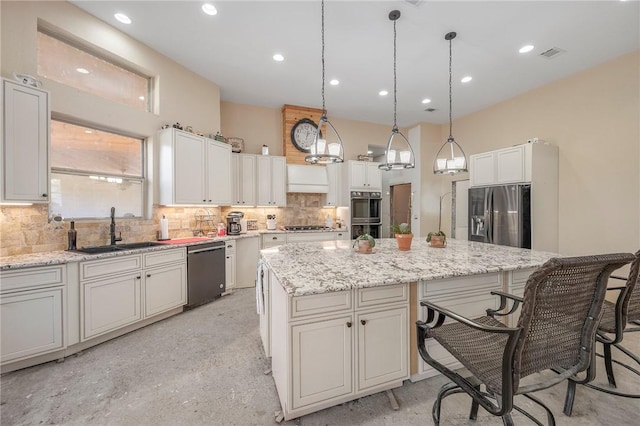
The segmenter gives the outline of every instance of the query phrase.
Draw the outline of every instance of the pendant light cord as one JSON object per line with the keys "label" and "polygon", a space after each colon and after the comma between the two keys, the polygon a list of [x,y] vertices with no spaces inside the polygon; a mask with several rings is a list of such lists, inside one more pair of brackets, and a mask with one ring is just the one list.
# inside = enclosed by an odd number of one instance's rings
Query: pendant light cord
{"label": "pendant light cord", "polygon": [[396,41],[397,37],[396,26],[396,20],[393,21],[394,41],[394,47],[393,51],[394,53],[393,59],[394,63],[393,71],[394,75],[394,123],[393,130],[397,130],[397,82],[396,59]]}
{"label": "pendant light cord", "polygon": [[321,57],[322,69],[322,88],[321,92],[322,98],[322,116],[326,115],[325,102],[325,33],[324,10],[324,0],[322,0],[321,5],[321,29],[322,51]]}
{"label": "pendant light cord", "polygon": [[450,132],[449,139],[453,139],[452,134],[452,39],[449,39],[449,95],[449,114],[450,128]]}

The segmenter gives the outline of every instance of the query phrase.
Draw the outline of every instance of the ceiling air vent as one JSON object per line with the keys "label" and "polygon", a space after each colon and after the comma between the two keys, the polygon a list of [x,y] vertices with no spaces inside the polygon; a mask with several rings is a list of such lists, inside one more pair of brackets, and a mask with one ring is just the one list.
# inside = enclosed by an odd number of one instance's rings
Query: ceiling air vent
{"label": "ceiling air vent", "polygon": [[553,47],[541,53],[540,56],[550,59],[554,58],[566,52],[567,51],[556,47]]}
{"label": "ceiling air vent", "polygon": [[437,110],[434,108],[427,108],[423,111],[429,112],[433,112]]}

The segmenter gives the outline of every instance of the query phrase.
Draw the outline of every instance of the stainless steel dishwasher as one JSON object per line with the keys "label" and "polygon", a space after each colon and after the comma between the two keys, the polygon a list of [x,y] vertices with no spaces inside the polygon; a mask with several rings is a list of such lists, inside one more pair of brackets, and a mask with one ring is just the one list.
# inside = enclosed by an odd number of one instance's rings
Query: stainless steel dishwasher
{"label": "stainless steel dishwasher", "polygon": [[223,241],[215,242],[191,246],[187,250],[187,276],[188,298],[186,308],[192,308],[210,302],[219,297],[224,292],[226,287],[225,254],[225,244]]}

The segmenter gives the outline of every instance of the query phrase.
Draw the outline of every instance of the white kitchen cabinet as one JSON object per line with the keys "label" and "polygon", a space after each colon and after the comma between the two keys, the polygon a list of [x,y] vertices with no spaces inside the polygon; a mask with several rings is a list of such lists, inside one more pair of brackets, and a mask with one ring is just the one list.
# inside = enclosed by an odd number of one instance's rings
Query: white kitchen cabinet
{"label": "white kitchen cabinet", "polygon": [[64,328],[66,320],[64,306],[66,302],[66,265],[56,265],[7,271],[3,271],[0,275],[0,362],[4,365],[11,362],[64,349],[65,345],[65,335]]}
{"label": "white kitchen cabinet", "polygon": [[306,323],[291,325],[292,395],[292,409],[298,409],[308,405],[333,399],[353,392],[352,352],[354,324],[352,314],[345,314],[332,318]]}
{"label": "white kitchen cabinet", "polygon": [[382,191],[382,181],[381,172],[378,167],[380,163],[350,160],[348,163],[348,172],[349,186],[350,190],[378,191]]}
{"label": "white kitchen cabinet", "polygon": [[346,229],[345,231],[340,231],[336,232],[336,240],[350,240],[351,238],[348,231],[347,233]]}
{"label": "white kitchen cabinet", "polygon": [[231,146],[227,144],[175,129],[164,129],[158,133],[159,189],[159,204],[164,205],[182,204],[189,205],[227,205],[231,204]]}
{"label": "white kitchen cabinet", "polygon": [[49,92],[3,79],[2,84],[3,112],[2,117],[2,133],[3,145],[0,151],[0,158],[1,200],[7,202],[48,203],[50,189],[49,168],[50,111]]}
{"label": "white kitchen cabinet", "polygon": [[232,204],[239,206],[256,206],[256,156],[251,154],[232,154]]}
{"label": "white kitchen cabinet", "polygon": [[495,184],[496,180],[495,154],[492,151],[487,153],[477,154],[470,156],[470,176],[471,186],[478,186],[491,185]]}
{"label": "white kitchen cabinet", "polygon": [[358,332],[358,385],[357,390],[363,390],[389,382],[405,379],[408,375],[408,358],[407,306],[361,313],[356,314],[356,324]]}
{"label": "white kitchen cabinet", "polygon": [[136,322],[142,320],[141,299],[141,287],[142,279],[140,270],[135,272],[97,280],[84,283],[82,287],[82,315],[83,319],[82,326],[82,341],[92,338]]}
{"label": "white kitchen cabinet", "polygon": [[336,234],[332,232],[292,232],[286,234],[286,239],[287,243],[309,242],[328,241],[336,241]]}
{"label": "white kitchen cabinet", "polygon": [[346,205],[343,199],[342,172],[343,163],[326,164],[328,183],[328,191],[326,195],[324,204],[325,206],[334,207],[342,206]]}
{"label": "white kitchen cabinet", "polygon": [[145,272],[143,284],[144,304],[144,319],[183,305],[187,304],[186,271],[186,264],[182,263],[177,265],[148,269]]}
{"label": "white kitchen cabinet", "polygon": [[263,233],[261,236],[261,249],[265,249],[281,245],[286,243],[286,233]]}
{"label": "white kitchen cabinet", "polygon": [[226,292],[231,292],[236,286],[236,276],[237,272],[236,265],[236,242],[233,240],[228,240],[225,244],[225,272]]}
{"label": "white kitchen cabinet", "polygon": [[[417,298],[418,320],[426,321],[426,308],[420,306],[420,301],[426,300],[448,309],[467,318],[476,318],[486,315],[486,309],[496,309],[499,305],[499,298],[490,294],[491,291],[501,291],[503,288],[502,275],[498,273],[430,281],[419,281]],[[427,339],[426,346],[432,356],[448,368],[455,369],[460,368],[461,364],[445,349],[432,339]],[[411,377],[413,381],[437,375],[440,373],[429,365],[418,355],[418,370],[417,375]]]}
{"label": "white kitchen cabinet", "polygon": [[241,254],[240,256],[236,256],[236,267],[235,284],[236,288],[254,288],[256,280],[256,266],[258,263],[260,256],[260,239],[257,235],[252,237],[247,237],[236,239],[236,252]]}
{"label": "white kitchen cabinet", "polygon": [[282,207],[286,207],[286,161],[285,157],[268,156],[257,156],[257,206]]}

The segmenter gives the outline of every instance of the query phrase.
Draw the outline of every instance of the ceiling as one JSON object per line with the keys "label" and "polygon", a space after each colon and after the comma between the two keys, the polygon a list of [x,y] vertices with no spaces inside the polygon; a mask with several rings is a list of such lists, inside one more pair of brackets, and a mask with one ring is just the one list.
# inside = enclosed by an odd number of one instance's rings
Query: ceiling
{"label": "ceiling", "polygon": [[[446,32],[455,31],[459,34],[453,41],[453,119],[458,118],[640,48],[640,2],[631,0],[584,1],[352,1],[326,0],[325,7],[326,106],[329,116],[387,124],[393,124],[393,25],[387,14],[396,8],[403,14],[397,22],[397,122],[402,128],[419,122],[444,123],[448,122],[448,79],[449,43],[443,39]],[[76,5],[220,86],[222,100],[246,104],[278,108],[285,104],[321,107],[321,71],[320,0],[277,1],[209,0],[219,10],[216,16],[205,15],[201,9],[202,1],[72,1]],[[134,22],[128,26],[113,19],[115,12],[125,13]],[[567,51],[550,59],[539,54],[554,47]],[[520,54],[517,50],[527,43],[536,46],[530,53]],[[285,60],[278,63],[271,58],[274,53],[284,54]],[[474,78],[470,83],[461,83],[460,79],[468,74]],[[383,88],[390,92],[385,98],[377,94]],[[338,78],[340,85],[330,86],[328,81]],[[433,100],[428,105],[420,103],[425,97]]]}

